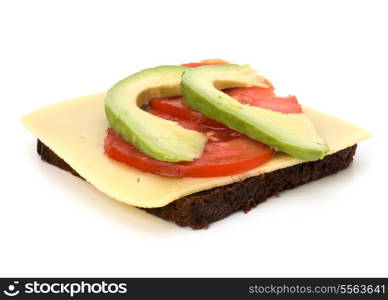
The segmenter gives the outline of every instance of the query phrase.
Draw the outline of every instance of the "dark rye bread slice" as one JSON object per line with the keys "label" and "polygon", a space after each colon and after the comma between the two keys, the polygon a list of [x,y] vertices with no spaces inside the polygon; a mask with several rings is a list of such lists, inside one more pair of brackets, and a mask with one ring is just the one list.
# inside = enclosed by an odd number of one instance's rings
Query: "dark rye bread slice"
{"label": "dark rye bread slice", "polygon": [[[356,150],[357,144],[327,156],[322,160],[307,162],[246,179],[242,181],[204,191],[199,192],[180,198],[163,207],[157,208],[144,208],[144,210],[161,218],[172,221],[181,226],[189,226],[195,229],[207,228],[211,223],[224,218],[237,211],[242,211],[247,212],[258,204],[263,202],[270,197],[276,195],[282,191],[293,188],[305,183],[316,180],[344,169],[351,163]],[[38,139],[37,150],[42,159],[47,162],[82,178],[79,174]]]}

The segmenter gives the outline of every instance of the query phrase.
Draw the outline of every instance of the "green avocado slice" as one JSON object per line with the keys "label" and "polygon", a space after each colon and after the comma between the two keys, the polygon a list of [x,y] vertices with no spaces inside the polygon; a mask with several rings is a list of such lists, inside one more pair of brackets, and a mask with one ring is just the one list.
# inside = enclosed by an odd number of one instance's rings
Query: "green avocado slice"
{"label": "green avocado slice", "polygon": [[185,68],[180,66],[161,66],[153,68],[145,69],[122,80],[113,86],[107,93],[105,100],[105,110],[108,121],[113,129],[124,139],[132,144],[140,151],[158,160],[171,162],[186,161],[191,161],[201,156],[206,143],[207,138],[202,134],[196,131],[186,129],[174,122],[161,119],[139,108],[151,98],[166,97],[181,95],[180,81]]}
{"label": "green avocado slice", "polygon": [[286,114],[253,106],[242,104],[220,90],[226,88],[232,87],[255,86],[267,87],[265,81],[253,70],[247,65],[217,65],[213,66],[205,66],[189,69],[184,72],[181,83],[184,101],[188,106],[225,125],[273,148],[284,152],[299,159],[310,161],[322,158],[329,149],[319,135],[311,120],[304,113],[294,114]]}

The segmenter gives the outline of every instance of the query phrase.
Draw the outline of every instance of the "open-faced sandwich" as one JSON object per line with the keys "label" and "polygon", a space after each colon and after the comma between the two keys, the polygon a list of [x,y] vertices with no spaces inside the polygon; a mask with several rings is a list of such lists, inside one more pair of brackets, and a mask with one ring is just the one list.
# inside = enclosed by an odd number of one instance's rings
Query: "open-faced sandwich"
{"label": "open-faced sandwich", "polygon": [[347,167],[352,161],[358,142],[369,137],[368,132],[346,122],[300,105],[295,96],[278,97],[271,82],[246,65],[234,65],[221,60],[207,60],[200,63],[191,63],[178,66],[161,66],[143,70],[120,81],[108,91],[48,106],[23,117],[23,123],[38,139],[38,152],[42,159],[77,176],[82,178],[113,199],[144,209],[148,212],[183,226],[202,228],[239,210],[247,211],[279,192],[334,173]]}

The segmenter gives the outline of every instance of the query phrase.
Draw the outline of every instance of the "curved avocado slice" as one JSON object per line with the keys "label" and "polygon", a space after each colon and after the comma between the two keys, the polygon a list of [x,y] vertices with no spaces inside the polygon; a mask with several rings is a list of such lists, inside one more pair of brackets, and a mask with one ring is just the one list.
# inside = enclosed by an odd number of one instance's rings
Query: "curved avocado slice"
{"label": "curved avocado slice", "polygon": [[174,122],[162,119],[144,111],[139,107],[152,98],[176,96],[181,94],[180,80],[185,68],[180,66],[160,66],[154,68],[146,69],[132,75],[122,80],[113,86],[108,92],[105,99],[105,110],[107,118],[111,126],[122,138],[131,143],[140,151],[158,160],[174,162],[183,161],[190,161],[201,156],[207,139],[204,135],[196,131],[186,129]]}
{"label": "curved avocado slice", "polygon": [[206,66],[185,70],[181,83],[184,100],[190,107],[223,124],[271,147],[303,160],[316,160],[322,158],[328,150],[328,148],[317,132],[311,120],[304,113],[294,114],[285,114],[257,107],[242,104],[220,90],[225,88],[243,86],[257,86],[266,87],[265,80],[247,65],[219,65],[215,66]]}

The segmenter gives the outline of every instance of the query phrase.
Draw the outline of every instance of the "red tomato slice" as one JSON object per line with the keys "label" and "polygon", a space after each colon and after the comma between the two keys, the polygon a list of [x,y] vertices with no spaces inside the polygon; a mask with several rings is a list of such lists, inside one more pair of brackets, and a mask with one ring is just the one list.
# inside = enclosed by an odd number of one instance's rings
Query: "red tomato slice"
{"label": "red tomato slice", "polygon": [[199,62],[194,62],[182,64],[182,66],[191,67],[196,67],[210,65],[217,65],[224,64],[228,64],[230,63],[226,61],[221,59],[208,59],[206,60],[202,60],[202,61],[198,63]]}
{"label": "red tomato slice", "polygon": [[199,123],[194,122],[190,120],[185,120],[187,119],[177,117],[168,113],[163,111],[157,110],[151,108],[148,112],[153,114],[154,115],[167,120],[173,121],[178,123],[183,127],[187,129],[199,131],[203,131],[203,129],[200,125]]}
{"label": "red tomato slice", "polygon": [[220,123],[209,118],[198,112],[193,110],[186,105],[181,97],[176,97],[172,99],[168,98],[161,98],[153,99],[149,102],[149,106],[154,110],[159,112],[163,112],[171,116],[182,119],[194,122],[202,125],[210,129],[217,130],[224,130],[228,127]]}
{"label": "red tomato slice", "polygon": [[[183,127],[187,129],[195,130],[203,133],[207,136],[210,141],[224,141],[233,138],[239,137],[243,134],[218,123],[222,126],[216,127],[209,126],[207,122],[203,122],[196,120],[195,121],[177,117],[167,112],[162,111],[151,108],[148,113],[150,113],[164,119],[177,122]],[[205,119],[207,117],[201,116]],[[210,119],[208,120],[216,122]]]}
{"label": "red tomato slice", "polygon": [[187,120],[194,121],[198,121],[203,119],[204,117],[202,114],[187,107],[183,101],[182,97],[177,97],[172,99],[170,98],[161,98],[153,99],[149,102],[149,106],[153,109],[158,111],[165,112],[173,116]]}
{"label": "red tomato slice", "polygon": [[252,140],[245,136],[238,137],[215,142],[208,141],[203,154],[200,158],[191,162],[182,162],[176,163],[159,161],[151,158],[137,150],[135,147],[125,141],[110,128],[105,139],[105,153],[110,157],[114,159],[146,172],[164,176],[181,177],[210,177],[223,176],[241,173],[256,167],[266,162],[272,157],[273,151],[268,147],[262,144]]}
{"label": "red tomato slice", "polygon": [[240,88],[230,88],[223,91],[241,103],[249,105],[256,106],[266,109],[288,114],[289,113],[301,113],[302,109],[295,96],[279,97],[275,95],[273,89],[269,88],[269,89],[258,87],[244,87]]}

